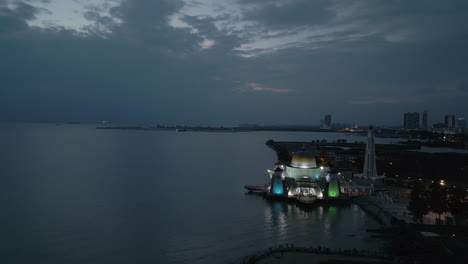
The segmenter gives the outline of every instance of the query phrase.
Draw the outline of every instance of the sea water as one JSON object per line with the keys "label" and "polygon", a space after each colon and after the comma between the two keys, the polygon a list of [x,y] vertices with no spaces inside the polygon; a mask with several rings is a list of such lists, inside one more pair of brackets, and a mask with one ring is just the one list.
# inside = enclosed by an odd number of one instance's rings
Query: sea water
{"label": "sea water", "polygon": [[97,130],[94,125],[76,124],[0,124],[0,210],[0,263],[231,263],[243,256],[286,243],[301,246],[325,246],[330,248],[380,250],[384,243],[368,234],[365,229],[378,227],[378,223],[356,206],[318,206],[305,210],[295,205],[282,202],[271,202],[259,196],[246,194],[243,185],[248,184],[263,184],[268,182],[267,169],[273,168],[276,158],[276,153],[265,145],[266,140],[287,141],[335,140],[343,137],[351,141],[366,141],[365,137],[334,133],[300,132],[249,132],[227,133],[119,130]]}

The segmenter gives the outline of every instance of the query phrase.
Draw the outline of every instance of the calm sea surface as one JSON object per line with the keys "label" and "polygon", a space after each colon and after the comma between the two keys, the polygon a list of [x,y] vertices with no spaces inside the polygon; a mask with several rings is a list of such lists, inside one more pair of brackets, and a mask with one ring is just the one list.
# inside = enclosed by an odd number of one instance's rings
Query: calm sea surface
{"label": "calm sea surface", "polygon": [[271,169],[276,161],[275,152],[264,145],[267,140],[302,141],[345,138],[351,141],[365,141],[364,137],[332,133],[273,132],[222,133],[154,131],[95,130],[95,125],[15,124],[0,124],[0,263],[225,263],[230,263],[245,255],[277,245],[287,243],[308,246],[324,246],[336,248],[353,248],[379,250],[383,242],[370,236],[364,229],[379,227],[376,222],[355,205],[345,207],[321,206],[305,211],[294,205],[278,202],[270,202],[257,195],[246,195],[243,188],[244,184],[262,184],[268,181],[267,169]]}

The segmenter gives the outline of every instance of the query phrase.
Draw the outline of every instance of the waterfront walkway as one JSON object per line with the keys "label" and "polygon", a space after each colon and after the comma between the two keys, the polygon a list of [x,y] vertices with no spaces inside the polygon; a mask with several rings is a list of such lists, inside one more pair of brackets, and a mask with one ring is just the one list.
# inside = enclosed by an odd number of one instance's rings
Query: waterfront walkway
{"label": "waterfront walkway", "polygon": [[[393,196],[391,203],[383,203],[375,196],[359,196],[353,198],[352,202],[359,205],[366,212],[374,217],[383,224],[387,225],[391,225],[396,223],[396,221],[404,222],[408,224],[417,224],[412,218],[412,214],[407,208],[409,200],[406,198],[400,198]],[[438,215],[430,211],[428,214],[424,216],[424,224],[437,224]],[[449,213],[445,213],[441,215],[441,219],[445,219],[445,221],[441,221],[441,223],[450,223],[448,219],[453,219],[453,216]]]}
{"label": "waterfront walkway", "polygon": [[387,208],[376,203],[375,197],[371,196],[359,196],[353,198],[352,202],[360,206],[362,210],[363,210],[370,215],[376,218],[380,223],[388,226],[394,224],[397,220],[401,220],[406,221],[400,218],[402,217],[398,215],[391,211]]}

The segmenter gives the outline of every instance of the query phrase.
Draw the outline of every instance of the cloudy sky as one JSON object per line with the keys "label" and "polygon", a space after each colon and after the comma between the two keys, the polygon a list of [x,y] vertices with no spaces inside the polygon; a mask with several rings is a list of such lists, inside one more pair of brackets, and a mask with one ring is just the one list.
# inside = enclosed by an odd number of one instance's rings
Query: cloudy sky
{"label": "cloudy sky", "polygon": [[241,123],[280,124],[318,124],[325,114],[331,114],[334,122],[355,122],[361,124],[402,124],[403,112],[428,110],[431,123],[440,122],[447,113],[468,117],[468,1],[460,0],[234,0],[0,0],[0,121],[94,121],[99,120],[175,124],[234,125]]}

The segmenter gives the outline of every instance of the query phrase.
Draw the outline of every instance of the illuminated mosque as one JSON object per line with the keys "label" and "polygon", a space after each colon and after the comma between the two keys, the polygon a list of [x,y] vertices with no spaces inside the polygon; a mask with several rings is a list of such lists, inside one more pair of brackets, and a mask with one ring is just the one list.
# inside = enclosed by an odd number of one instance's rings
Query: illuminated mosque
{"label": "illuminated mosque", "polygon": [[305,149],[301,149],[293,154],[290,163],[284,164],[278,164],[274,171],[268,170],[270,175],[269,194],[270,196],[294,198],[303,203],[311,203],[318,199],[338,198],[340,195],[340,185],[338,175],[331,174],[330,169],[325,163],[323,159],[317,159],[313,152]]}

